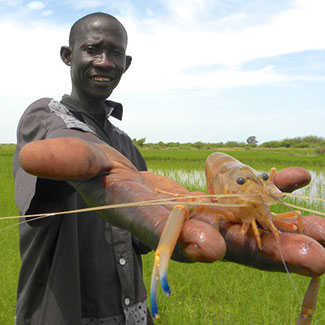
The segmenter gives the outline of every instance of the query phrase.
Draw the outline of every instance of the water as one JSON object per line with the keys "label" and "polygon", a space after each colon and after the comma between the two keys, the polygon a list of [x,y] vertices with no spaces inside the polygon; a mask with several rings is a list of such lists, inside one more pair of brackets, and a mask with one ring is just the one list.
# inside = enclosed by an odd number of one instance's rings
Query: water
{"label": "water", "polygon": [[174,170],[168,169],[158,169],[156,170],[152,170],[152,173],[153,172],[160,175],[165,176],[174,180],[186,188],[190,190],[202,191],[206,191],[207,187],[206,188],[206,183],[205,172],[203,171],[197,170],[193,170],[187,171],[189,170],[173,169]]}
{"label": "water", "polygon": [[[325,173],[321,171],[315,171],[309,170],[310,173],[312,177],[311,183],[309,185],[294,192],[294,194],[299,194],[307,196],[313,198],[311,197],[318,198],[325,198]],[[323,202],[317,202],[313,200],[309,199],[308,201],[307,199],[308,206],[310,205],[317,210],[323,212],[325,211],[325,203]],[[301,202],[303,200],[301,199],[297,199],[297,203]]]}
{"label": "water", "polygon": [[312,177],[312,180],[310,184],[304,188],[298,190],[294,193],[299,194],[306,195],[312,197],[323,197],[325,194],[325,173],[320,171],[315,171],[309,170],[310,173]]}

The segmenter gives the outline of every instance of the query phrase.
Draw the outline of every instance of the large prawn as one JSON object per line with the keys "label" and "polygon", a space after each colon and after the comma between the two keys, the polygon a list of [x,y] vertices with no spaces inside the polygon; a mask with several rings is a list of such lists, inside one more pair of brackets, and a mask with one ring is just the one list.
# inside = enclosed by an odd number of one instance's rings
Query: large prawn
{"label": "large prawn", "polygon": [[[170,290],[167,280],[167,272],[168,264],[183,224],[184,219],[190,217],[203,210],[210,213],[214,213],[218,226],[220,218],[225,218],[233,222],[241,224],[240,234],[245,235],[251,226],[259,249],[263,251],[263,243],[261,239],[259,226],[273,234],[277,241],[281,257],[285,268],[285,262],[281,250],[278,227],[290,231],[298,231],[302,233],[303,228],[301,215],[299,211],[291,211],[279,214],[270,213],[270,205],[280,202],[284,204],[281,200],[286,194],[281,192],[273,183],[273,179],[277,172],[273,167],[269,173],[260,173],[225,153],[213,153],[207,158],[205,169],[207,184],[210,195],[215,196],[212,201],[222,206],[226,206],[228,210],[208,205],[194,205],[177,205],[171,213],[163,231],[156,251],[151,283],[151,306],[153,317],[159,318],[157,303],[157,286],[160,281],[163,292],[169,297]],[[320,282],[320,276],[314,276],[311,281],[305,296],[300,317],[296,324],[310,324],[316,307],[317,295]],[[297,226],[282,219],[297,217]],[[169,193],[170,197],[177,197],[177,195]]]}

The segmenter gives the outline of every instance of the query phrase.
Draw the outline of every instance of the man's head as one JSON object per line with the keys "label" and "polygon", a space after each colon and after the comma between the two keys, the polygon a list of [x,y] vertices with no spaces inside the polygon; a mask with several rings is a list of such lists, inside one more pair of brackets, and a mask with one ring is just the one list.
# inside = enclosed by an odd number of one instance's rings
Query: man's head
{"label": "man's head", "polygon": [[89,103],[101,101],[109,97],[112,92],[118,84],[123,74],[128,68],[131,62],[131,57],[125,55],[127,44],[127,34],[125,28],[117,19],[110,15],[103,13],[95,13],[86,16],[77,21],[71,28],[69,40],[69,47],[65,46],[61,47],[61,57],[64,63],[71,67],[72,91],[71,96],[81,102]]}

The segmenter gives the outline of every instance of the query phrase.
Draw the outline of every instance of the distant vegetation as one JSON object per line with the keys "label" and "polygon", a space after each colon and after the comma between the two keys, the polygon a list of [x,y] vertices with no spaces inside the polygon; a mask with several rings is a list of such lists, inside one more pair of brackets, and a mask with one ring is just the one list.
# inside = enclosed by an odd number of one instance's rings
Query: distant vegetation
{"label": "distant vegetation", "polygon": [[251,136],[247,138],[246,142],[230,141],[225,142],[209,143],[205,143],[198,141],[193,143],[189,143],[171,142],[165,143],[161,141],[157,143],[147,143],[145,138],[138,139],[133,139],[133,143],[140,148],[157,149],[166,149],[170,148],[181,149],[197,149],[212,150],[216,148],[251,148],[314,148],[317,154],[325,154],[325,138],[314,136],[297,137],[289,139],[279,140],[270,141],[259,144],[255,136]]}

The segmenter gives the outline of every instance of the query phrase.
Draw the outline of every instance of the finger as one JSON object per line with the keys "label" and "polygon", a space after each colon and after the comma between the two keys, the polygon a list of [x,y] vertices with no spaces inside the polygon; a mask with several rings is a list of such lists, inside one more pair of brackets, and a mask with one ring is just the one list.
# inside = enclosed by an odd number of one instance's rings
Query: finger
{"label": "finger", "polygon": [[300,274],[311,276],[320,275],[325,272],[325,250],[318,242],[307,236],[295,233],[280,233],[280,241],[276,241],[272,233],[267,233],[262,237],[263,245],[263,250],[266,256],[270,257],[275,261],[282,264],[282,256],[290,271]]}
{"label": "finger", "polygon": [[[319,242],[324,248],[325,246],[325,218],[324,218],[317,216],[305,216],[302,218],[303,230],[303,234],[312,238]],[[298,226],[298,222],[297,218],[292,218],[288,219],[283,219],[283,221],[289,222],[297,226]]]}
{"label": "finger", "polygon": [[282,192],[291,192],[297,189],[305,186],[310,183],[311,179],[311,175],[310,174],[306,169],[297,167],[291,167],[281,170],[274,175],[273,182]]}
{"label": "finger", "polygon": [[210,262],[219,260],[223,258],[225,254],[226,250],[226,245],[224,239],[218,231],[213,227],[206,223],[196,220],[190,219],[185,221],[181,232],[179,241],[181,246],[182,251],[184,256],[188,257],[191,261]]}
{"label": "finger", "polygon": [[77,138],[70,137],[68,138],[62,138],[50,139],[32,142],[24,146],[20,151],[19,160],[22,167],[25,171],[36,176],[47,178],[63,180],[80,179],[87,179],[95,176],[99,173],[105,170],[109,170],[112,166],[111,161],[105,157],[102,151],[95,149],[95,145]]}
{"label": "finger", "polygon": [[318,242],[307,236],[294,233],[281,233],[279,241],[270,233],[263,232],[261,236],[262,242],[262,251],[258,247],[253,233],[250,229],[245,236],[240,234],[240,224],[232,224],[223,220],[220,224],[220,231],[224,237],[227,244],[227,251],[225,257],[227,260],[269,271],[279,271],[284,272],[285,270],[283,263],[282,256],[289,270],[296,273],[310,276],[319,275],[325,272],[325,250]]}

